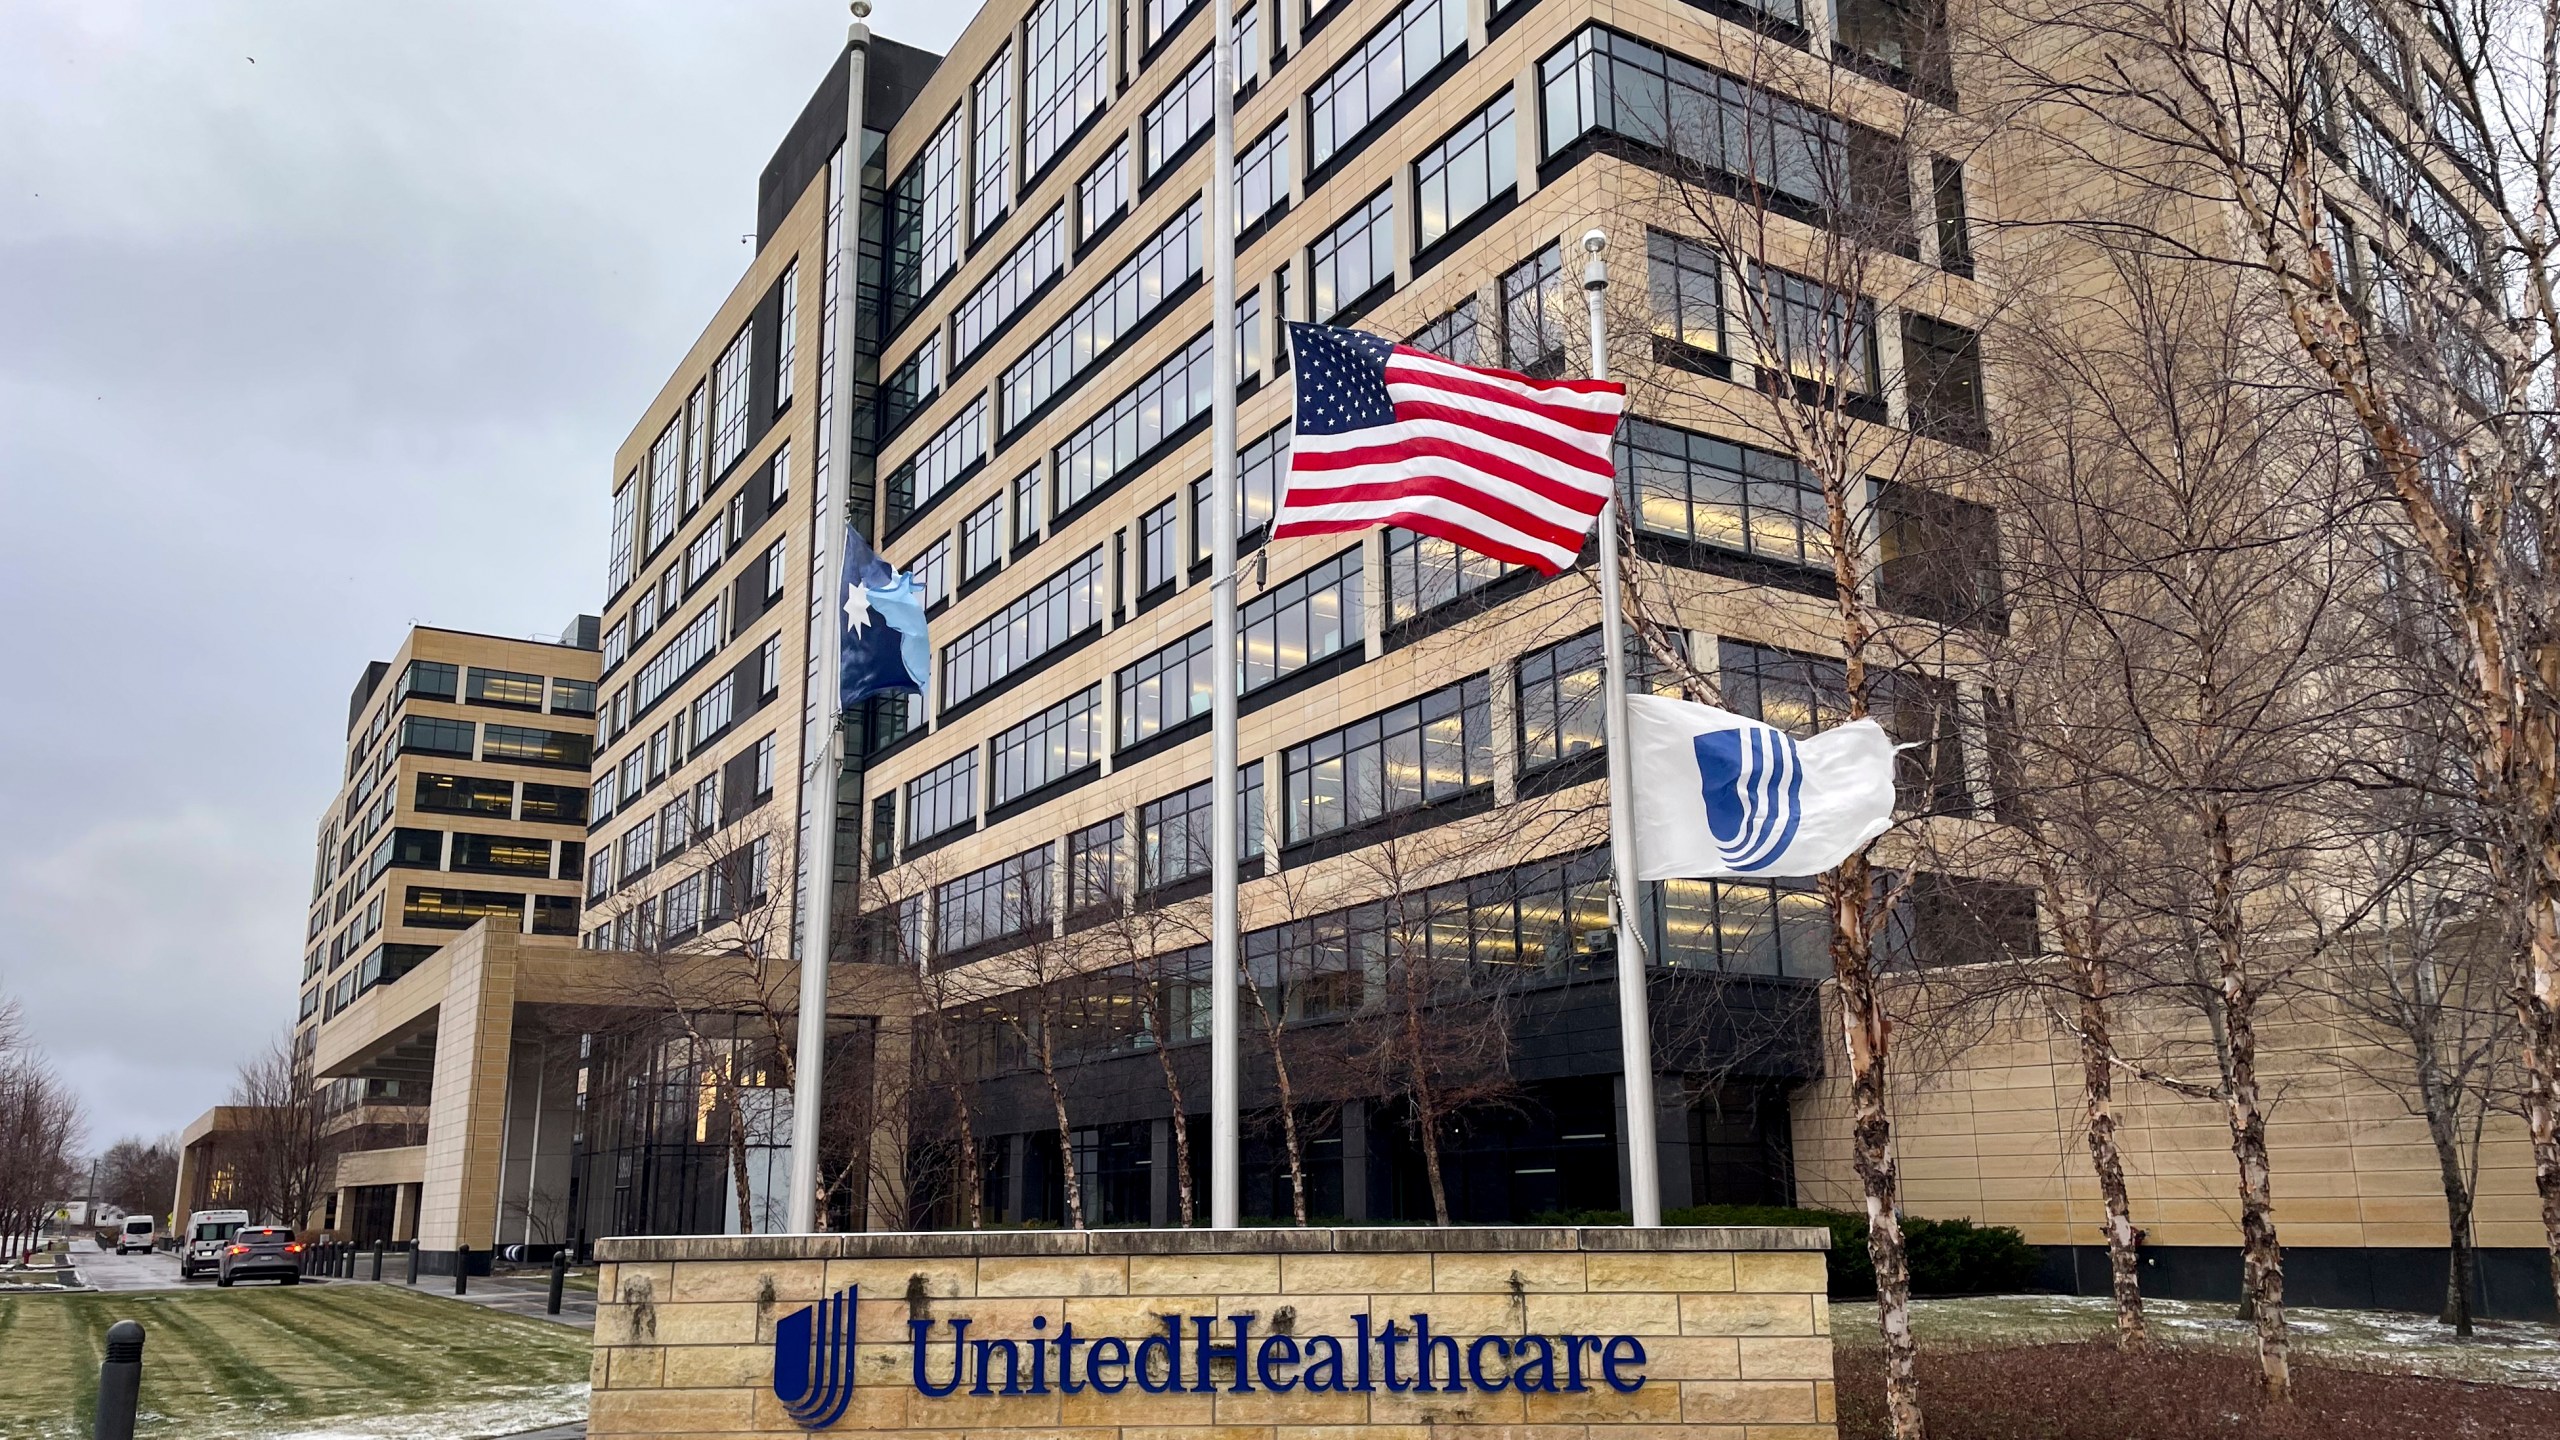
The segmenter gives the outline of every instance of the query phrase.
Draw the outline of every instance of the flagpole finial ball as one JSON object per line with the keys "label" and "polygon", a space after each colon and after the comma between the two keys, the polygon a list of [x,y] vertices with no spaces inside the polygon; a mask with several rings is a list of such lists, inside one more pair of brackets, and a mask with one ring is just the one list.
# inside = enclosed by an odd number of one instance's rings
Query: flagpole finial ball
{"label": "flagpole finial ball", "polygon": [[851,0],[850,8],[853,18],[858,21],[867,20],[872,11],[870,0]]}
{"label": "flagpole finial ball", "polygon": [[1593,228],[1582,237],[1583,248],[1593,256],[1598,256],[1606,250],[1609,244],[1607,233],[1603,229]]}

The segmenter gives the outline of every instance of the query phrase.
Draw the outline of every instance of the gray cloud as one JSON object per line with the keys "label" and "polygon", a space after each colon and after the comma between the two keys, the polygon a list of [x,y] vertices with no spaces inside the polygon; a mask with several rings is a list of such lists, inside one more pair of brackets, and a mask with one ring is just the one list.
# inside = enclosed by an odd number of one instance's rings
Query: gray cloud
{"label": "gray cloud", "polygon": [[[0,937],[0,991],[22,997],[54,1061],[83,1088],[95,1139],[174,1128],[220,1097],[234,1063],[279,1032],[292,1014],[316,817],[333,793],[347,689],[412,621],[514,634],[548,633],[597,602],[612,449],[748,259],[756,175],[840,42],[845,11],[825,0],[449,0],[429,6],[266,0],[37,0],[0,9],[0,495],[10,522],[0,580]],[[954,7],[889,0],[871,22],[878,33],[941,49],[966,17]]]}

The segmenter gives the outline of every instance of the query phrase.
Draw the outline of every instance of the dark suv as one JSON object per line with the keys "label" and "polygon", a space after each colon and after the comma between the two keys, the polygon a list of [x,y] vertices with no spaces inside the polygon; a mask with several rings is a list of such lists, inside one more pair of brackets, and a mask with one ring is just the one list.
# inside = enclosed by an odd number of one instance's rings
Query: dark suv
{"label": "dark suv", "polygon": [[245,1227],[236,1232],[222,1250],[217,1263],[217,1285],[228,1288],[238,1279],[271,1278],[289,1286],[300,1282],[303,1245],[296,1241],[292,1229],[281,1227]]}

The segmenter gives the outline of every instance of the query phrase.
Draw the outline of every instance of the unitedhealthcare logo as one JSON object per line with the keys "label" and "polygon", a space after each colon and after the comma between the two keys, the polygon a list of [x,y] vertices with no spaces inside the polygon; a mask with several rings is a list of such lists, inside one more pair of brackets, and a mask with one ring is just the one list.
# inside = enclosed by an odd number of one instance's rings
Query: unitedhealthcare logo
{"label": "unitedhealthcare logo", "polygon": [[848,1409],[854,1386],[854,1364],[859,1286],[849,1286],[826,1299],[785,1316],[775,1323],[773,1391],[791,1418],[806,1430],[823,1430],[833,1425]]}
{"label": "unitedhealthcare logo", "polygon": [[1803,765],[1793,738],[1766,724],[1751,723],[1696,735],[1693,742],[1710,830],[1720,857],[1734,873],[1749,873],[1770,865],[1792,845],[1802,820]]}
{"label": "unitedhealthcare logo", "polygon": [[[1305,1334],[1277,1325],[1257,1337],[1258,1315],[1160,1315],[1161,1330],[1138,1337],[1078,1334],[1074,1322],[1033,1315],[1028,1337],[971,1338],[969,1317],[908,1319],[908,1367],[914,1392],[926,1398],[1068,1394],[1267,1393],[1582,1393],[1601,1385],[1625,1395],[1645,1386],[1646,1350],[1637,1336],[1575,1333],[1456,1336],[1436,1327],[1426,1312],[1384,1321],[1366,1313],[1351,1316],[1351,1334]],[[855,1387],[858,1287],[850,1286],[775,1323],[773,1390],[788,1415],[805,1430],[827,1430],[847,1414]],[[947,1342],[936,1340],[935,1329],[948,1328]]]}

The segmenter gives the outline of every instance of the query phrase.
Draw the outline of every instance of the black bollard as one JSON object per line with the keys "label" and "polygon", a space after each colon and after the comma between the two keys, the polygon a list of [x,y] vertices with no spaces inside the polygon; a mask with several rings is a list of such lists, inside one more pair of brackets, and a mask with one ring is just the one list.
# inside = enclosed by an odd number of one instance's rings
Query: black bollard
{"label": "black bollard", "polygon": [[140,1323],[127,1319],[112,1325],[106,1335],[105,1358],[101,1364],[94,1432],[95,1440],[134,1440],[145,1333]]}
{"label": "black bollard", "polygon": [[561,1313],[564,1286],[568,1265],[568,1251],[564,1248],[555,1252],[551,1260],[546,1313],[555,1316]]}
{"label": "black bollard", "polygon": [[415,1287],[418,1277],[418,1247],[414,1238],[405,1254],[404,1270],[406,1284]]}
{"label": "black bollard", "polygon": [[467,1285],[469,1274],[469,1259],[470,1251],[467,1246],[458,1246],[455,1252],[455,1272],[453,1293],[458,1296],[467,1294]]}
{"label": "black bollard", "polygon": [[377,1239],[372,1251],[371,1280],[378,1283],[382,1281],[385,1255],[385,1246],[381,1240]]}

